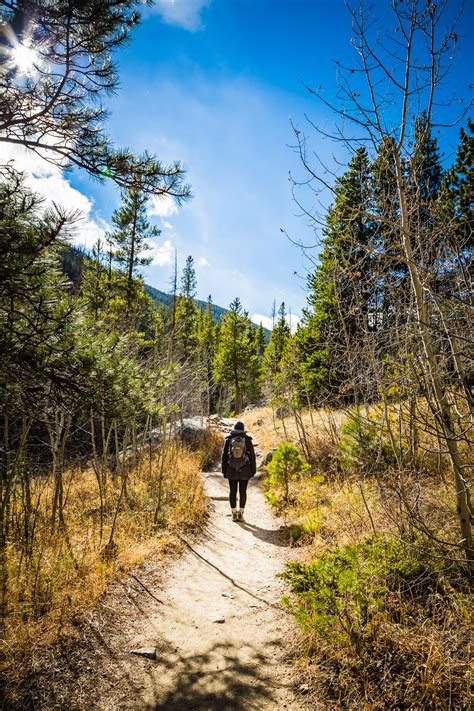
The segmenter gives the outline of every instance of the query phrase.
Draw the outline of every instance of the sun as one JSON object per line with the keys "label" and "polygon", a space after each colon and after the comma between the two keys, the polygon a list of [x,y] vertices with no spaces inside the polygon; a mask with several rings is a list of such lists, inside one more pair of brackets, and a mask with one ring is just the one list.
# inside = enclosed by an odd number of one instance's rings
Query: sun
{"label": "sun", "polygon": [[21,43],[17,43],[11,50],[11,61],[20,73],[27,75],[34,72],[39,58],[37,53],[30,47]]}

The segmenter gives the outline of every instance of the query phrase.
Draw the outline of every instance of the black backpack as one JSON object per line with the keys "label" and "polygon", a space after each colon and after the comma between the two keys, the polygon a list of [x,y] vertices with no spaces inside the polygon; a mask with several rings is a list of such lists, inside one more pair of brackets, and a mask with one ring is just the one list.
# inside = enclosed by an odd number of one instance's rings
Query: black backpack
{"label": "black backpack", "polygon": [[229,443],[228,458],[228,465],[239,471],[250,461],[247,454],[247,443],[244,435],[232,436]]}

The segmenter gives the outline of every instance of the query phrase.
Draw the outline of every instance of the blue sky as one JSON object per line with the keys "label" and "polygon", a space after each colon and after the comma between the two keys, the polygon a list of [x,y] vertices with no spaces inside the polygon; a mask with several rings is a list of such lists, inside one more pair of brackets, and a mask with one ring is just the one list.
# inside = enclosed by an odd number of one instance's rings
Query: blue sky
{"label": "blue sky", "polygon": [[[195,258],[199,299],[212,295],[214,302],[226,307],[236,295],[250,314],[269,318],[273,299],[284,301],[297,317],[305,303],[305,277],[309,263],[279,229],[283,228],[296,240],[313,241],[311,230],[293,200],[287,173],[302,174],[295,152],[288,145],[295,143],[289,118],[306,131],[305,114],[330,126],[335,119],[308,94],[302,83],[327,86],[330,92],[335,86],[335,59],[348,62],[353,58],[351,20],[342,0],[156,0],[154,8],[144,8],[142,24],[134,33],[131,43],[117,55],[121,85],[116,95],[107,101],[111,113],[107,128],[117,145],[126,145],[138,151],[149,150],[165,161],[179,159],[185,163],[195,198],[179,209],[167,201],[151,207],[150,214],[163,231],[153,250],[153,264],[144,271],[146,281],[157,288],[168,290],[176,248],[180,270],[189,253]],[[56,178],[58,193],[83,207],[87,218],[75,239],[90,244],[96,232],[105,229],[120,198],[112,183],[98,184],[75,172],[60,186],[61,177],[45,174],[44,179]],[[452,82],[463,90],[472,78],[472,58],[467,34],[472,24],[474,1],[468,0],[458,32],[460,51]],[[320,159],[337,171],[338,146],[315,136],[311,145]],[[375,13],[384,25],[388,1],[374,0]],[[455,144],[458,129],[443,136],[448,153]]]}

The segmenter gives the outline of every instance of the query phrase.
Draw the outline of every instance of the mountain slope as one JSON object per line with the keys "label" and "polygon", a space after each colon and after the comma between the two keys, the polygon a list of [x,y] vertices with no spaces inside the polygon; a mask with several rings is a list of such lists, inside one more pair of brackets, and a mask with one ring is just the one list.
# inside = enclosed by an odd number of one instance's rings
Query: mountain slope
{"label": "mountain slope", "polygon": [[[73,291],[78,290],[81,279],[85,261],[91,257],[83,249],[70,245],[65,245],[61,252],[61,263],[63,271],[71,282]],[[145,283],[144,287],[147,294],[156,302],[170,308],[173,301],[173,296]],[[223,316],[228,310],[216,304],[212,304],[212,312],[215,319],[220,322]],[[206,302],[198,299],[195,300],[198,307],[206,308]],[[265,337],[268,342],[271,330],[264,328]]]}

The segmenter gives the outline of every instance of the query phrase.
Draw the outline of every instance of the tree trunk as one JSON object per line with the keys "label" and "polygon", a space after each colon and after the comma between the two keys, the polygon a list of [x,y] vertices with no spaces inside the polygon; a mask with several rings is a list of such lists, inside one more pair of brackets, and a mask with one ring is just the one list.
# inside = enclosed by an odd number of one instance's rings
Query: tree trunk
{"label": "tree trunk", "polygon": [[454,476],[456,503],[463,545],[467,560],[472,564],[474,557],[471,524],[471,515],[468,486],[463,474],[461,458],[459,453],[457,436],[454,429],[451,409],[441,375],[441,368],[428,325],[426,302],[421,278],[413,254],[408,208],[401,163],[399,156],[395,152],[394,156],[400,208],[400,220],[402,248],[409,271],[416,304],[417,320],[425,354],[424,363],[428,378],[432,385],[438,409],[438,416],[442,429],[442,434],[447,446]]}

